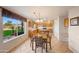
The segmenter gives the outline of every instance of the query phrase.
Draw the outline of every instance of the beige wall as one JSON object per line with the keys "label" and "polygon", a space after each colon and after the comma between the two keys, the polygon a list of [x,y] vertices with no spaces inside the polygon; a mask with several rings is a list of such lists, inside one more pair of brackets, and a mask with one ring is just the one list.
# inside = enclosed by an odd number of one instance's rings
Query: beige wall
{"label": "beige wall", "polygon": [[[69,31],[68,29],[69,33],[69,48],[74,52],[79,52],[79,26],[69,26]],[[79,7],[75,7],[69,11],[69,19],[75,17],[79,16]],[[69,25],[70,25],[70,24],[69,23]]]}
{"label": "beige wall", "polygon": [[2,22],[3,24],[1,14],[1,8],[0,10],[0,52],[8,52],[9,51],[20,44],[24,41],[27,40],[28,36],[28,23],[26,22],[24,26],[25,26],[25,34],[17,38],[12,40],[5,43],[3,43],[2,34]]}
{"label": "beige wall", "polygon": [[2,9],[0,9],[0,45],[1,47],[2,39],[2,33],[1,35],[2,31],[2,22],[1,18],[2,20],[1,14],[2,16]]}
{"label": "beige wall", "polygon": [[[1,16],[2,15],[2,9],[0,8],[0,49],[2,48],[2,42],[4,42],[2,41],[2,34],[1,34],[2,33],[2,20],[1,19],[3,18]],[[0,51],[1,51],[1,50]]]}

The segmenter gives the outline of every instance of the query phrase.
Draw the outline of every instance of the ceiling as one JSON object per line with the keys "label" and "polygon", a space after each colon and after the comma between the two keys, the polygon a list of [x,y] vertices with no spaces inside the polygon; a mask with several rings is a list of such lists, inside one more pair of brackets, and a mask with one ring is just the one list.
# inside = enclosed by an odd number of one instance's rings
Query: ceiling
{"label": "ceiling", "polygon": [[[25,18],[37,19],[37,18],[40,12],[40,17],[46,19],[53,19],[58,16],[67,16],[68,14],[68,10],[74,7],[70,6],[4,6],[4,8],[5,8],[19,14],[22,16],[27,17]],[[35,13],[37,14],[34,14]],[[36,15],[37,15],[37,16],[36,17]]]}

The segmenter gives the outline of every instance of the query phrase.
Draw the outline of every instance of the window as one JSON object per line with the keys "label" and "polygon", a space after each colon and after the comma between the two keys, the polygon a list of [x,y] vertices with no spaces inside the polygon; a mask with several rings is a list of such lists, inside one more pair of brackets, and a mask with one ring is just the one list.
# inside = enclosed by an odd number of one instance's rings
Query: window
{"label": "window", "polygon": [[22,20],[21,19],[17,19],[4,16],[3,17],[3,39],[10,39],[20,35],[24,34],[24,24]]}
{"label": "window", "polygon": [[3,33],[3,38],[5,42],[9,41],[23,34],[24,34],[24,24],[27,20],[28,19],[24,17],[13,12],[6,9],[2,8],[2,12],[3,24],[3,31],[2,35]]}

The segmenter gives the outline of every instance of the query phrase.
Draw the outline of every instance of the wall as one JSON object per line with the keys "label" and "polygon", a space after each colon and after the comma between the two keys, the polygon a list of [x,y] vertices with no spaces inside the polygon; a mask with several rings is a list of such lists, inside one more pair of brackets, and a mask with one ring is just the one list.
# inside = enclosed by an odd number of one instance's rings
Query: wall
{"label": "wall", "polygon": [[[69,31],[68,29],[69,33],[69,48],[74,52],[79,52],[79,26],[69,26]],[[75,7],[70,10],[69,11],[69,19],[75,17],[79,16],[79,7]],[[69,23],[69,25],[70,25],[70,24]]]}
{"label": "wall", "polygon": [[64,19],[68,17],[66,16],[59,16],[59,38],[62,42],[63,41],[67,42],[68,40],[68,28],[66,27],[64,27]]}
{"label": "wall", "polygon": [[[55,19],[54,20],[54,36],[59,40],[64,41],[68,41],[68,28],[65,28],[64,25],[64,20],[65,16],[60,16]],[[67,17],[67,16],[66,15],[66,17]]]}
{"label": "wall", "polygon": [[[1,14],[2,10],[0,7],[0,49],[2,48],[2,33],[1,35],[2,31],[2,19],[1,21],[2,17],[1,18],[2,12]],[[0,50],[0,51],[1,51],[2,50]]]}
{"label": "wall", "polygon": [[26,21],[24,27],[25,25],[25,34],[24,35],[12,40],[5,43],[3,43],[2,34],[1,35],[2,31],[2,22],[3,24],[1,14],[1,8],[0,10],[0,52],[7,52],[11,50],[15,47],[17,46],[26,40],[27,40],[28,34],[28,23]]}
{"label": "wall", "polygon": [[58,16],[55,20],[54,18],[54,28],[53,29],[54,35],[59,41],[59,18]]}

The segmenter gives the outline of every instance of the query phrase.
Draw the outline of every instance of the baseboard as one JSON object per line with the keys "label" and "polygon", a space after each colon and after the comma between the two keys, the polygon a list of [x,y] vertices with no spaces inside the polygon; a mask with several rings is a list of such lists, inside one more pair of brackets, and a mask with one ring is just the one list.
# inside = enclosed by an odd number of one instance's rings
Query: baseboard
{"label": "baseboard", "polygon": [[69,45],[69,49],[74,53],[79,53],[77,50],[70,46]]}

